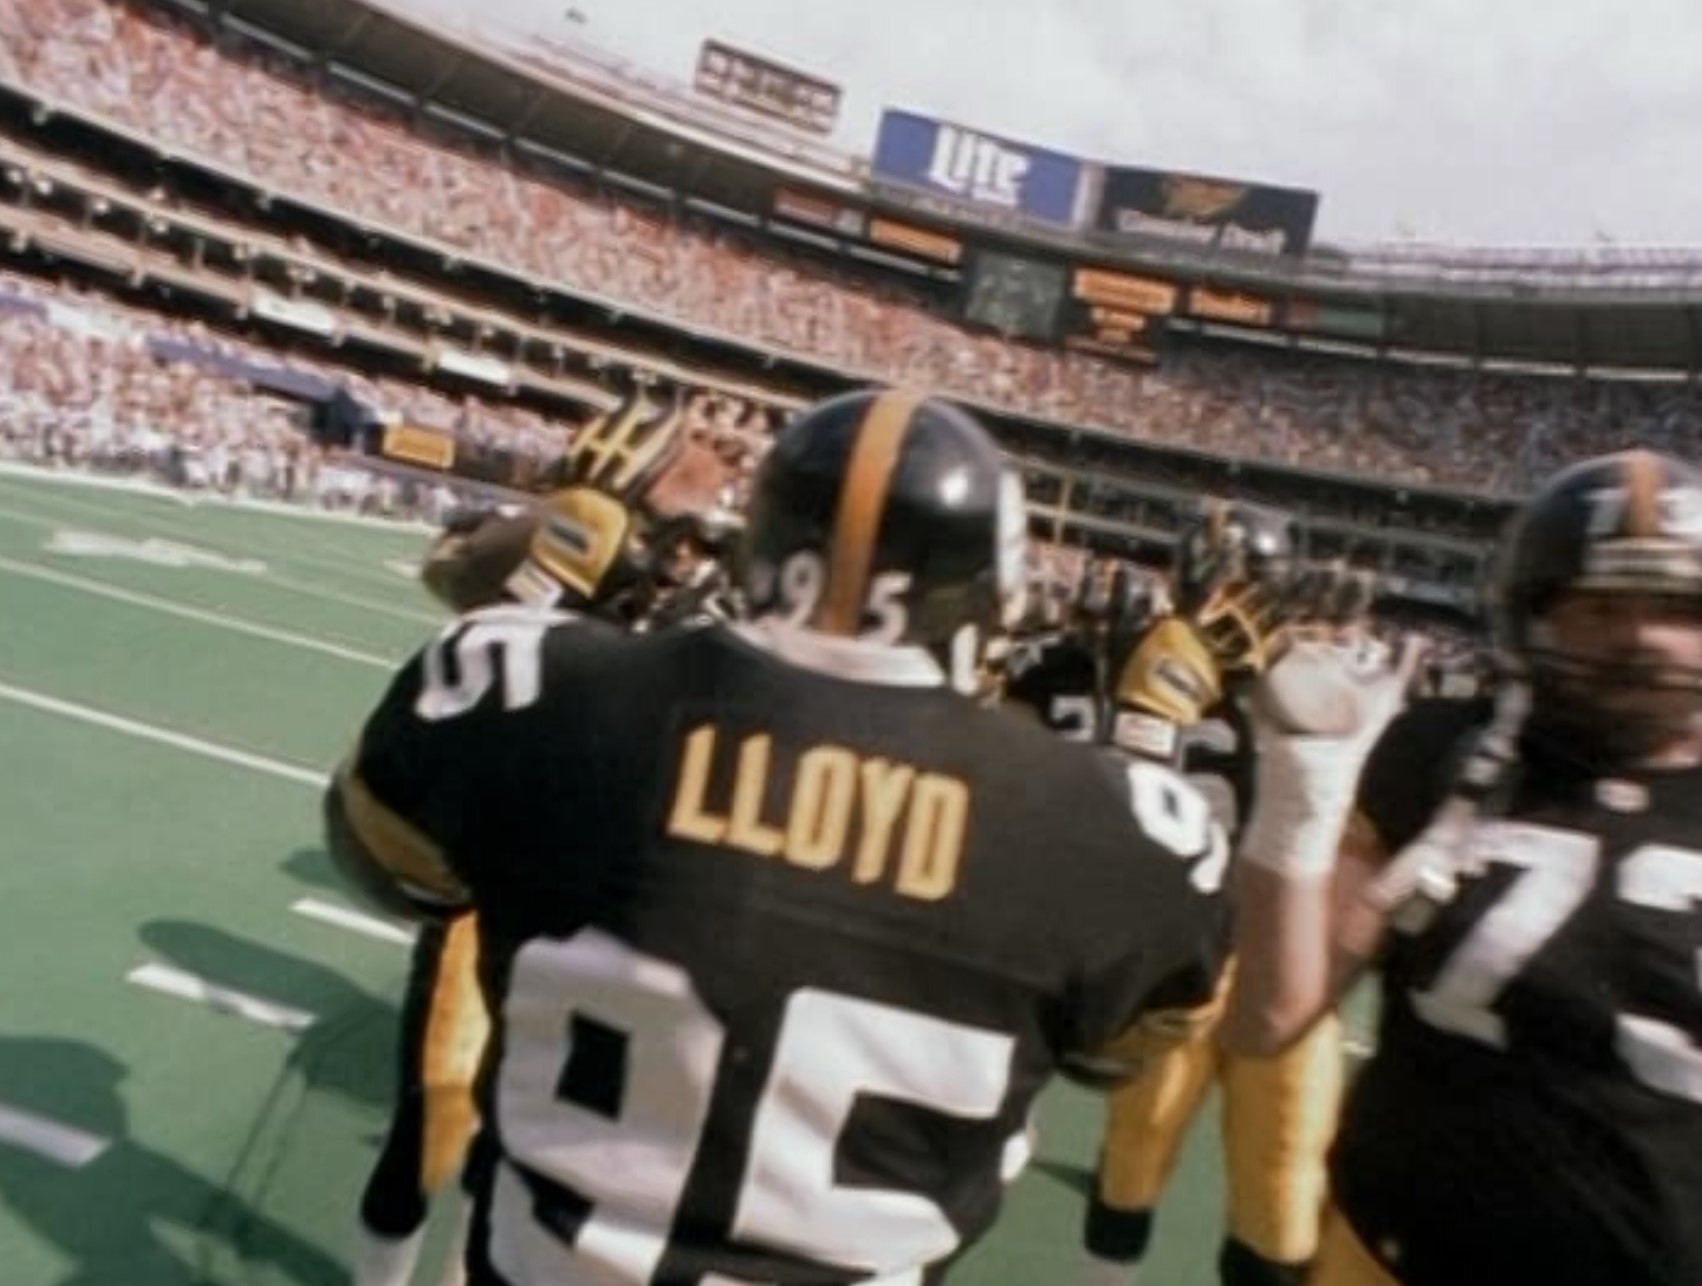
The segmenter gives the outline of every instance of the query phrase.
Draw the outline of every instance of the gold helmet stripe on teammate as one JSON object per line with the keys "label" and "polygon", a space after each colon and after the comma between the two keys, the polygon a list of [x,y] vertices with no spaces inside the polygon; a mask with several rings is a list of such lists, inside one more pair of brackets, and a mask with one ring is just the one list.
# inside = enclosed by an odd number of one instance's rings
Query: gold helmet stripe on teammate
{"label": "gold helmet stripe on teammate", "polygon": [[858,634],[868,597],[871,563],[893,470],[913,414],[924,396],[914,391],[891,390],[881,393],[869,405],[859,426],[838,499],[824,596],[816,625],[825,632],[850,636]]}
{"label": "gold helmet stripe on teammate", "polygon": [[615,409],[586,423],[575,435],[565,454],[570,479],[630,500],[636,499],[684,447],[683,416],[677,404],[657,409],[637,391]]}

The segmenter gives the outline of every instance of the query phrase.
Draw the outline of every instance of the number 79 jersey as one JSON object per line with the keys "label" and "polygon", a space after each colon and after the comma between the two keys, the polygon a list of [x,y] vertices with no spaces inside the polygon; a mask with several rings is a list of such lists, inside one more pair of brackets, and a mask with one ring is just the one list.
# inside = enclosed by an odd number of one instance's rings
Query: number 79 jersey
{"label": "number 79 jersey", "polygon": [[[1480,820],[1462,844],[1458,895],[1417,933],[1395,934],[1383,964],[1384,1010],[1376,1055],[1353,1090],[1340,1133],[1333,1175],[1339,1202],[1365,1243],[1399,1247],[1397,1269],[1404,1286],[1495,1281],[1702,1283],[1702,773],[1696,770],[1596,781],[1529,753],[1504,814]],[[1421,746],[1440,706],[1409,711],[1404,732],[1417,732],[1418,758],[1399,754],[1400,721],[1372,761],[1361,806],[1393,852],[1416,834],[1410,797],[1379,809],[1378,780],[1410,793],[1417,764],[1447,760],[1447,745]]]}
{"label": "number 79 jersey", "polygon": [[1090,1059],[1147,1013],[1209,998],[1223,940],[1216,884],[1228,846],[1197,794],[1161,768],[1122,769],[1007,712],[982,709],[946,688],[924,654],[856,647],[833,658],[777,657],[758,628],[699,627],[631,637],[509,612],[470,617],[403,672],[367,725],[342,794],[373,814],[357,831],[376,842],[405,833],[399,867],[438,851],[480,915],[482,972],[496,1043],[481,1093],[485,1129],[473,1162],[472,1279],[512,1286],[575,1283],[919,1282],[968,1246],[993,1219],[1036,1092],[1059,1066]]}

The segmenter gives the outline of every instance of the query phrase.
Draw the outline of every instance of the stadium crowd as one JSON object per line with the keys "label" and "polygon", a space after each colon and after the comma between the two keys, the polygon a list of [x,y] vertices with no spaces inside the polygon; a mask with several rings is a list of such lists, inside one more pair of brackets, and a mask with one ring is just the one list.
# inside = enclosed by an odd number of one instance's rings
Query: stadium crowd
{"label": "stadium crowd", "polygon": [[[562,453],[576,426],[514,404],[452,396],[422,385],[333,366],[215,333],[203,324],[145,310],[68,285],[0,271],[0,459],[147,476],[190,488],[429,518],[466,493],[453,484],[407,485],[358,467],[350,456],[331,457],[306,430],[318,400],[336,388],[388,419],[450,431],[463,444],[497,446],[547,465]],[[748,478],[770,435],[768,410],[725,395],[696,391],[681,395],[688,436],[729,483]]]}
{"label": "stadium crowd", "polygon": [[300,393],[341,386],[366,403],[412,422],[531,443],[541,450],[546,435],[563,442],[563,430],[518,407],[490,408],[406,383],[323,366],[214,334],[202,325],[148,312],[72,288],[0,272],[0,459],[152,477],[182,487],[384,513],[434,517],[459,494],[450,486],[407,487],[329,456],[306,431],[313,404]]}
{"label": "stadium crowd", "polygon": [[427,134],[374,96],[307,75],[279,54],[227,31],[216,48],[184,19],[103,0],[19,0],[6,76],[55,101],[116,121],[178,151],[199,153],[266,186],[497,262],[525,277],[616,300],[826,363],[849,374],[912,384],[1051,419],[1109,427],[1157,442],[1308,467],[1495,492],[1520,492],[1560,461],[1633,440],[1679,452],[1694,449],[1702,423],[1702,400],[1693,389],[1378,365],[1343,358],[1177,346],[1156,368],[1137,367],[967,331],[894,284],[833,273],[727,229],[650,208],[480,144],[469,135]]}

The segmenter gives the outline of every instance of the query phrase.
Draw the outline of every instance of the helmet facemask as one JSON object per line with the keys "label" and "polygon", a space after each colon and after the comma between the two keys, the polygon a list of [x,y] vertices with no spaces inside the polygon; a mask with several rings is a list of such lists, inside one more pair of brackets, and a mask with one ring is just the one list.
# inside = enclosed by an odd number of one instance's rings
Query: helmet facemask
{"label": "helmet facemask", "polygon": [[1510,679],[1529,684],[1532,704],[1525,739],[1546,752],[1595,772],[1675,764],[1702,745],[1702,473],[1675,458],[1642,449],[1584,460],[1554,476],[1525,505],[1500,549],[1491,603],[1498,668]]}
{"label": "helmet facemask", "polygon": [[[1578,590],[1579,596],[1597,604],[1584,610],[1600,613],[1616,610],[1629,617],[1671,613],[1669,645],[1650,644],[1623,623],[1610,625],[1592,636],[1587,621],[1570,620],[1579,611],[1563,598],[1529,625],[1523,667],[1530,686],[1532,707],[1526,731],[1534,740],[1571,761],[1599,769],[1631,767],[1647,761],[1696,736],[1702,721],[1702,596],[1652,595],[1643,590]],[[1686,633],[1698,642],[1691,656],[1685,655]]]}

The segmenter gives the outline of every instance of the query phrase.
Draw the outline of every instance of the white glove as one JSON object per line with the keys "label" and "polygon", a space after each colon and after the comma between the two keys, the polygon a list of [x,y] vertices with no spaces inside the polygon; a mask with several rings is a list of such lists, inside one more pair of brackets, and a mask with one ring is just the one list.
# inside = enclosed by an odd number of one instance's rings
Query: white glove
{"label": "white glove", "polygon": [[1320,640],[1299,640],[1254,688],[1249,705],[1256,745],[1254,809],[1240,848],[1243,860],[1295,881],[1312,881],[1331,874],[1341,836],[1353,807],[1359,778],[1377,740],[1403,706],[1425,647],[1421,639],[1410,637],[1393,653],[1377,654]]}

